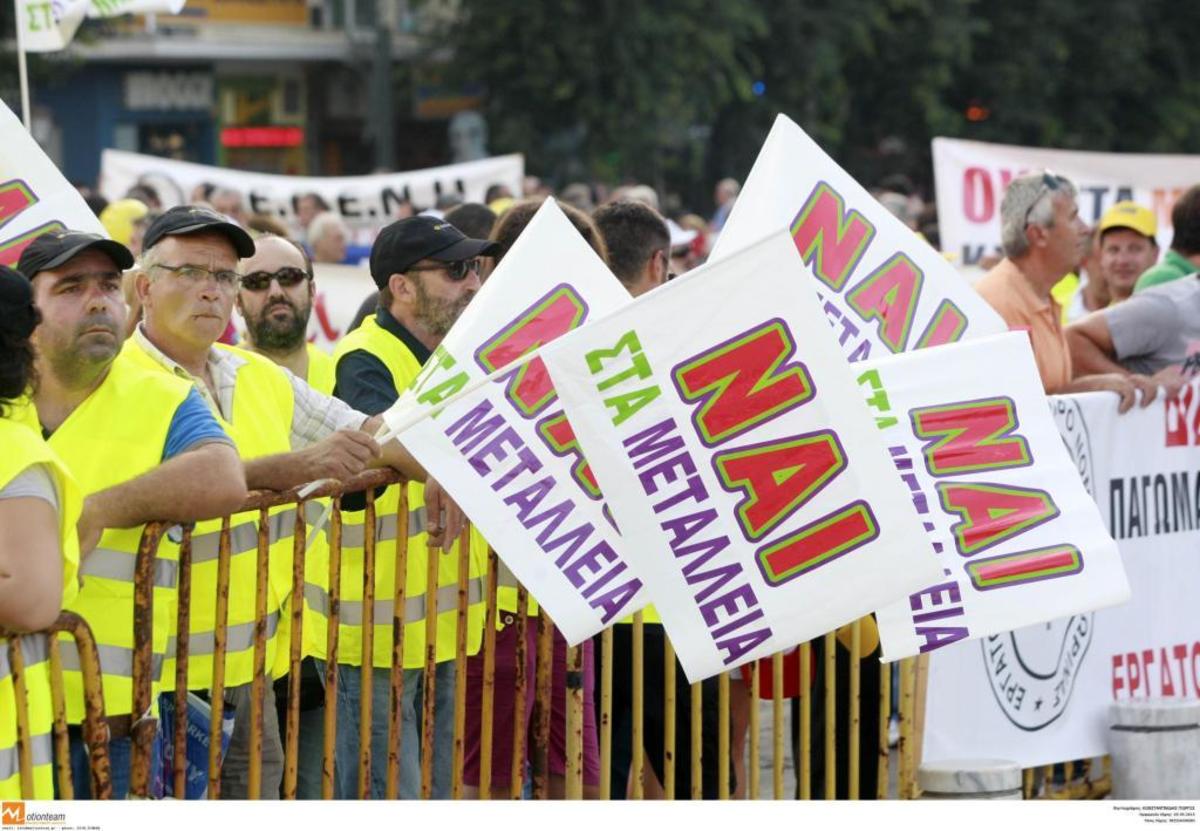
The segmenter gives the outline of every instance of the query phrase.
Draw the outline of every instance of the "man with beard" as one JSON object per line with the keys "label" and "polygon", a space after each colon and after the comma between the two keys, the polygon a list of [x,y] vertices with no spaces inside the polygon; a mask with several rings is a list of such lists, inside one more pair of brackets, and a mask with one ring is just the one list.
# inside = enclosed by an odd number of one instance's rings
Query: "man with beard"
{"label": "man with beard", "polygon": [[239,264],[242,273],[236,304],[247,325],[247,349],[262,355],[284,367],[322,393],[332,394],[334,383],[333,360],[328,354],[306,341],[307,326],[312,312],[315,289],[312,262],[302,247],[285,238],[265,234],[255,241],[255,254]]}
{"label": "man with beard", "polygon": [[[332,395],[334,384],[334,366],[332,356],[305,340],[315,292],[312,262],[303,247],[284,237],[267,234],[255,239],[255,255],[240,262],[241,277],[236,304],[247,325],[246,349],[262,355],[293,373],[321,393]],[[296,795],[300,800],[321,798],[324,685],[310,652],[306,647],[300,673],[299,760]],[[327,540],[320,534],[306,547],[305,582],[325,588],[328,581]],[[286,742],[286,707],[289,678],[284,677],[287,654],[277,654],[276,713],[281,729],[281,740]],[[304,640],[311,640],[311,631],[305,631]],[[323,509],[329,500],[318,500]]]}
{"label": "man with beard", "polygon": [[[183,523],[227,513],[239,506],[246,495],[244,472],[231,440],[188,383],[143,368],[120,351],[126,310],[121,291],[121,270],[134,264],[130,252],[118,243],[79,231],[55,231],[40,236],[22,254],[17,269],[30,280],[41,321],[33,335],[38,380],[27,405],[13,416],[40,431],[71,470],[86,498],[79,526],[82,583],[76,600],[66,607],[88,621],[100,649],[114,799],[125,799],[130,787],[134,595],[134,563],[144,524],[155,519]],[[83,695],[79,661],[73,641],[63,643],[71,764],[76,799],[90,796],[87,750],[82,739]],[[164,543],[157,553],[153,599],[152,650],[155,669],[162,666],[175,613],[177,550]],[[160,676],[151,678],[156,690]]]}
{"label": "man with beard", "polygon": [[[230,319],[238,281],[238,260],[255,254],[254,242],[245,231],[209,209],[183,206],[168,210],[148,228],[134,283],[144,309],[144,319],[124,347],[141,365],[190,381],[228,430],[245,462],[247,486],[283,491],[320,478],[349,479],[379,458],[411,478],[425,480],[424,471],[397,441],[381,446],[371,437],[382,423],[315,389],[260,355],[215,343]],[[250,716],[255,653],[258,511],[247,511],[230,517],[232,549],[225,648],[224,701],[235,714],[234,734],[221,773],[221,797],[246,798],[249,792]],[[217,565],[221,520],[199,523],[192,534],[192,595],[187,686],[197,691],[214,686],[213,659],[217,623],[212,601],[217,592]],[[292,584],[291,508],[272,510],[281,532],[272,535],[269,558],[266,657],[269,676],[288,642],[289,620],[282,612]],[[269,677],[263,705],[263,759],[260,797],[277,796],[283,773],[283,754]],[[447,507],[448,524],[457,525],[461,519],[456,506]],[[430,486],[435,499],[441,499],[440,488]]]}
{"label": "man with beard", "polygon": [[[449,223],[426,215],[396,221],[382,230],[372,249],[369,269],[379,290],[380,308],[340,342],[335,352],[337,397],[366,412],[381,412],[390,407],[413,380],[481,286],[478,257],[497,253],[496,243],[466,237]],[[392,637],[391,615],[374,614],[373,654],[364,655],[361,626],[347,624],[361,619],[364,549],[349,540],[362,540],[363,502],[343,497],[344,510],[338,662],[339,666],[338,724],[358,725],[361,697],[373,699],[371,734],[372,770],[367,784],[370,798],[384,798],[388,737]],[[427,548],[425,524],[437,522],[436,509],[419,483],[406,486],[409,512],[404,647],[403,727],[399,797],[414,798],[419,794],[421,749],[417,726],[424,694],[425,598],[428,558],[439,554]],[[424,752],[433,754],[433,797],[449,797],[455,676],[458,547],[447,537],[438,565],[436,653],[434,741]],[[397,552],[395,516],[400,504],[400,486],[391,486],[375,499],[376,530],[375,597],[390,598],[394,595]],[[358,792],[359,731],[352,728],[337,731],[335,795],[339,798],[355,798]],[[468,650],[477,651],[483,627],[481,574],[486,567],[481,540],[472,544]],[[361,666],[374,666],[369,688],[363,690]]]}

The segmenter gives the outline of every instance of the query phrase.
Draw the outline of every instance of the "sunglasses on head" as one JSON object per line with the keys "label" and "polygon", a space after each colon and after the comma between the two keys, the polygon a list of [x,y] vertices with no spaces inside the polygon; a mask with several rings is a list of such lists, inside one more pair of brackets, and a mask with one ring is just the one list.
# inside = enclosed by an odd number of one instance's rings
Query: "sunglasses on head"
{"label": "sunglasses on head", "polygon": [[1033,209],[1039,204],[1045,193],[1058,191],[1065,181],[1064,177],[1059,176],[1051,171],[1045,170],[1042,175],[1042,179],[1034,199],[1030,204],[1025,213],[1024,220],[1024,224],[1028,224]]}
{"label": "sunglasses on head", "polygon": [[445,271],[451,281],[458,282],[464,280],[470,272],[480,273],[480,258],[471,259],[441,263],[435,265],[417,266],[411,266],[407,271]]}
{"label": "sunglasses on head", "polygon": [[240,282],[243,289],[250,291],[262,291],[268,288],[272,280],[277,281],[281,288],[289,288],[309,279],[308,273],[303,269],[291,267],[285,267],[274,272],[262,271],[255,271],[242,276]]}

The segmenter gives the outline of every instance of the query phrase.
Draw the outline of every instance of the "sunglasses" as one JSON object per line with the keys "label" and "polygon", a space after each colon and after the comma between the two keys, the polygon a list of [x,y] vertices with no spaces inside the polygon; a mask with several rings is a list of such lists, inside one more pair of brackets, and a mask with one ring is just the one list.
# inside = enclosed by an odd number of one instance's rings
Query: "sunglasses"
{"label": "sunglasses", "polygon": [[249,291],[262,291],[268,289],[272,280],[278,282],[281,288],[290,288],[310,279],[310,275],[303,269],[291,267],[286,267],[274,272],[262,271],[251,272],[241,277],[240,283],[242,288]]}
{"label": "sunglasses", "polygon": [[1040,202],[1045,193],[1057,191],[1065,181],[1063,177],[1056,175],[1051,171],[1047,170],[1042,173],[1042,180],[1036,195],[1025,212],[1023,225],[1028,225],[1031,212]]}
{"label": "sunglasses", "polygon": [[451,281],[458,282],[464,280],[471,272],[480,273],[480,258],[470,259],[424,266],[411,266],[406,271],[445,271]]}

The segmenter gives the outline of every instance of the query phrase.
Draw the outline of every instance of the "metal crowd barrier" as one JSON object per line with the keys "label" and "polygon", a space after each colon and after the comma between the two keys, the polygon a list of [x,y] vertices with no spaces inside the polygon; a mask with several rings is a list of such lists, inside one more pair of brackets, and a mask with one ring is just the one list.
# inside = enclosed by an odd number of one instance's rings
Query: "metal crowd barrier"
{"label": "metal crowd barrier", "polygon": [[34,766],[45,762],[41,758],[50,748],[39,747],[39,737],[33,735],[29,714],[29,692],[25,682],[27,666],[48,659],[53,716],[52,751],[57,796],[62,799],[73,799],[74,791],[70,763],[68,726],[59,633],[72,637],[78,656],[84,700],[83,738],[90,758],[91,792],[98,799],[108,799],[111,792],[110,766],[108,753],[109,731],[105,718],[100,662],[96,643],[88,624],[76,614],[63,611],[52,626],[36,633],[18,633],[0,629],[0,639],[6,640],[6,658],[13,685],[17,741],[16,747],[21,795],[23,799],[34,799]]}
{"label": "metal crowd barrier", "polygon": [[[761,661],[751,667],[746,799],[764,795],[760,705],[771,703],[770,797],[838,799],[838,711],[848,713],[846,796],[851,799],[916,798],[924,692],[924,661],[912,658],[899,662],[899,739],[893,752],[889,739],[892,705],[890,666],[881,668],[878,700],[863,700],[861,621],[849,627],[849,688],[837,687],[837,634],[821,638],[823,686],[814,691],[811,664],[815,641],[799,645],[797,718],[787,719],[783,652],[771,657],[772,697],[759,698]],[[363,675],[359,723],[358,796],[369,798],[372,765],[386,764],[386,798],[399,795],[409,508],[403,487],[398,509],[390,702],[375,702],[371,696],[376,556],[374,488],[404,481],[394,471],[370,471],[344,483],[329,483],[300,500],[298,492],[252,492],[241,510],[260,511],[250,737],[249,796],[256,799],[261,788],[269,552],[269,509],[294,504],[292,598],[305,597],[305,501],[329,497],[334,505],[329,520],[329,596],[322,776],[322,798],[333,798],[335,731],[355,727],[336,723],[338,635],[342,536],[341,494],[366,492],[362,634]],[[549,758],[554,624],[543,610],[533,622],[527,613],[528,590],[517,584],[514,714],[511,725],[495,723],[496,630],[499,560],[489,550],[485,595],[480,746],[479,799],[491,797],[495,730],[512,730],[512,772],[529,771],[534,799],[550,798]],[[663,706],[664,742],[663,789],[667,799],[674,798],[677,752],[688,752],[692,772],[691,799],[702,798],[702,769],[716,764],[720,799],[731,799],[731,674],[717,680],[718,713],[717,760],[703,757],[701,684],[676,690],[673,651],[666,640],[663,701],[646,702],[644,692],[643,624],[640,612],[632,624],[632,750],[630,796],[643,799],[647,761],[643,749],[645,707]],[[453,746],[433,746],[439,556],[429,556],[425,602],[425,664],[421,734],[420,795],[431,798],[434,753],[452,753],[452,798],[462,798],[465,737],[469,533],[462,533],[459,556]],[[133,713],[149,713],[151,696],[154,553],[166,526],[148,525],[137,560],[134,626]],[[220,798],[222,721],[231,549],[230,518],[225,517],[220,530],[207,798]],[[1107,757],[1098,773],[1093,763],[1067,764],[1061,777],[1051,768],[1025,770],[1025,798],[1100,798],[1111,789]],[[583,797],[583,726],[582,647],[567,649],[565,798]],[[282,797],[294,800],[297,791],[303,604],[293,603],[290,610],[291,633]],[[611,781],[613,702],[613,629],[599,634],[600,671],[597,682],[601,798],[609,798],[627,783]],[[177,702],[186,702],[192,553],[190,533],[185,530],[180,546],[175,678],[162,678],[162,689],[174,689]],[[94,794],[107,796],[107,761],[98,675],[93,671],[86,731],[93,755]],[[131,798],[148,797],[155,722],[145,717],[134,725]],[[174,793],[184,793],[188,718],[177,712],[172,736]],[[55,733],[61,794],[70,796],[69,770],[64,762],[66,737],[60,685],[55,687]],[[372,759],[370,733],[374,707],[388,708],[389,748],[386,759]],[[75,632],[85,670],[98,659],[85,623],[65,614],[53,630]],[[691,702],[691,747],[676,748],[676,708],[685,694]],[[526,637],[530,625],[537,626],[535,689],[525,689]],[[878,736],[869,741],[861,733],[866,707],[878,712]],[[533,694],[531,758],[526,759],[525,700]],[[871,793],[861,792],[860,779],[865,767],[874,765],[876,786]],[[814,748],[814,703],[821,708],[823,740]],[[818,752],[825,768],[823,781],[813,788],[812,773]],[[511,775],[509,797],[520,798],[524,776]],[[795,774],[785,775],[791,743]]]}

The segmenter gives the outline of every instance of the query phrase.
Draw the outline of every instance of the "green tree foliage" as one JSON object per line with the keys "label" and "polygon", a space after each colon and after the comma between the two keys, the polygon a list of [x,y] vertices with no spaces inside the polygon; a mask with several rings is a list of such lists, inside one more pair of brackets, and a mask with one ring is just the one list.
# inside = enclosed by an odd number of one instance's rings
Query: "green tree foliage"
{"label": "green tree foliage", "polygon": [[463,0],[461,14],[445,36],[453,48],[455,69],[465,78],[482,81],[488,89],[487,112],[494,150],[524,150],[541,171],[563,177],[594,176],[611,179],[629,175],[653,182],[660,178],[667,158],[693,138],[691,127],[710,124],[725,103],[748,98],[758,62],[752,46],[765,31],[764,16],[750,0],[675,0],[669,4],[639,0],[562,0],[512,3],[507,0]]}
{"label": "green tree foliage", "polygon": [[1200,143],[1200,53],[1192,43],[1200,26],[1200,4],[1161,0],[1092,0],[1015,0],[999,4],[975,0],[739,0],[654,3],[629,0],[525,0],[516,4],[490,0],[462,0],[463,16],[448,36],[461,70],[487,83],[493,150],[522,150],[550,173],[573,176],[637,177],[654,182],[661,175],[692,204],[702,205],[715,178],[745,175],[776,113],[786,112],[812,134],[830,154],[868,185],[895,171],[929,184],[929,141],[936,135],[1051,147],[1142,152],[1195,152]]}

